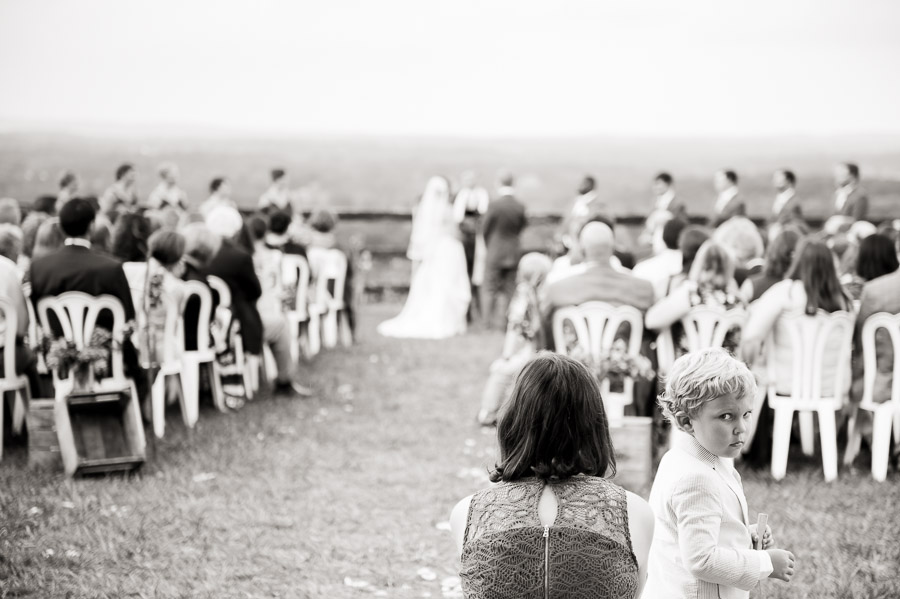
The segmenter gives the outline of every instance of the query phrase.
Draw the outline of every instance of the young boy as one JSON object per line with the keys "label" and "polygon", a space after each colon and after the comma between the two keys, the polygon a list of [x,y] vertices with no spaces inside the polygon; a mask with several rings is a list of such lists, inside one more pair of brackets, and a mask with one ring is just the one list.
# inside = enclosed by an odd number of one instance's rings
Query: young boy
{"label": "young boy", "polygon": [[733,466],[733,459],[740,454],[747,432],[757,386],[749,369],[722,349],[716,348],[686,354],[673,364],[660,403],[671,424],[687,434],[675,434],[676,445],[662,457],[651,492],[649,503],[655,515],[655,530],[650,552],[645,598],[747,598],[760,580],[769,577],[789,581],[794,573],[794,556],[788,551],[773,548],[770,529],[763,530],[762,551],[751,548],[757,539],[756,524],[750,525],[747,505],[740,478]]}

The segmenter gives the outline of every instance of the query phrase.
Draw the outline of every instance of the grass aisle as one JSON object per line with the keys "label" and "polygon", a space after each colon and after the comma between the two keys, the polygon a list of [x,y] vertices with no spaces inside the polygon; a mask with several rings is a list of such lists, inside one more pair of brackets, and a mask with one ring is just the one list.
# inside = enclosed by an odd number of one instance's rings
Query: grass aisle
{"label": "grass aisle", "polygon": [[[361,341],[356,347],[325,352],[306,371],[320,395],[312,400],[259,400],[248,404],[238,415],[225,416],[205,408],[197,429],[188,436],[175,412],[170,413],[167,438],[159,444],[157,458],[137,476],[69,480],[27,471],[24,448],[9,447],[0,466],[0,597],[391,597],[454,596],[455,559],[449,535],[442,527],[455,500],[487,484],[486,468],[493,463],[494,437],[477,427],[474,418],[489,363],[501,349],[501,336],[476,333],[442,342],[386,340],[374,334],[374,325],[398,311],[393,306],[369,306],[363,314]],[[786,481],[775,485],[767,475],[744,474],[751,511],[768,510],[777,540],[798,554],[799,575],[792,586],[767,583],[767,597],[900,597],[897,565],[900,561],[900,476],[893,472],[886,484],[875,485],[865,473],[842,473],[838,482],[826,486],[816,462],[790,463]]]}

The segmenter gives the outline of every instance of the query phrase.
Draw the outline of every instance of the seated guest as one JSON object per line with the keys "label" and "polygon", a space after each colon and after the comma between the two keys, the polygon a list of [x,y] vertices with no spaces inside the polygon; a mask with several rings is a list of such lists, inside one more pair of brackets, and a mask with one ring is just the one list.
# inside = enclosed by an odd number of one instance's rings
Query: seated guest
{"label": "seated guest", "polygon": [[278,168],[271,170],[270,174],[271,178],[271,185],[261,196],[258,203],[258,209],[265,214],[270,214],[274,211],[291,212],[292,208],[288,186],[288,180],[287,175],[284,169]]}
{"label": "seated guest", "polygon": [[[311,230],[309,234],[309,243],[306,250],[313,278],[318,276],[317,267],[322,250],[336,249],[342,252],[347,259],[347,268],[343,296],[344,304],[346,308],[351,331],[355,334],[356,322],[356,317],[353,307],[353,277],[354,271],[349,252],[338,244],[336,237],[333,231],[337,224],[337,216],[329,210],[318,210],[309,217],[308,225]],[[329,288],[329,293],[333,293],[333,289]]]}
{"label": "seated guest", "polygon": [[[214,320],[219,298],[213,291],[204,273],[221,246],[222,241],[220,237],[214,234],[202,223],[191,223],[183,228],[181,232],[185,239],[184,258],[184,268],[180,278],[186,281],[198,281],[202,283],[210,290],[212,301],[210,312],[210,322]],[[199,348],[197,336],[200,308],[200,300],[195,296],[191,296],[186,303],[184,311],[184,334],[186,351],[195,351]]]}
{"label": "seated guest", "polygon": [[[56,201],[55,208],[57,212],[69,200],[77,196],[80,186],[80,181],[77,175],[72,171],[67,170],[62,175],[59,182],[59,192],[55,199]],[[47,212],[51,215],[55,213],[55,212]]]}
{"label": "seated guest", "polygon": [[537,294],[552,264],[549,258],[542,254],[533,252],[525,255],[519,262],[517,273],[517,288],[509,307],[508,326],[502,356],[491,364],[489,377],[483,392],[481,406],[478,416],[479,423],[483,425],[493,425],[504,400],[508,397],[511,385],[515,377],[527,361],[531,359],[537,351],[547,345]]}
{"label": "seated guest", "polygon": [[859,243],[855,267],[844,283],[844,287],[853,300],[859,300],[863,291],[864,285],[868,282],[896,271],[898,267],[898,260],[896,246],[889,237],[879,234],[874,234],[866,237]]}
{"label": "seated guest", "polygon": [[[648,329],[659,330],[672,326],[688,314],[692,308],[701,305],[719,306],[726,309],[742,306],[734,276],[734,262],[729,251],[712,239],[702,245],[694,260],[687,280],[654,305],[646,313],[645,324]],[[677,346],[687,349],[683,344],[683,330],[680,335],[672,333]]]}
{"label": "seated guest", "polygon": [[[32,397],[41,397],[40,380],[37,373],[35,357],[26,342],[30,320],[20,278],[20,273],[16,265],[22,245],[22,236],[18,228],[10,224],[0,224],[0,296],[10,302],[16,313],[15,373],[6,373],[6,376],[25,374],[28,378]],[[0,313],[0,363],[2,363],[5,347],[6,315]]]}
{"label": "seated guest", "polygon": [[135,306],[140,310],[143,305],[143,294],[147,272],[147,262],[150,227],[149,221],[143,216],[136,213],[124,213],[117,220],[113,227],[111,243],[111,255],[122,262],[122,267],[128,280]]}
{"label": "seated guest", "polygon": [[762,272],[753,275],[746,279],[741,287],[740,293],[744,301],[749,303],[754,301],[773,285],[783,279],[793,260],[794,251],[801,237],[801,233],[795,227],[789,226],[781,231],[774,239],[766,252],[765,264]]}
{"label": "seated guest", "polygon": [[304,246],[297,243],[291,236],[289,231],[292,223],[292,219],[289,213],[278,210],[270,212],[268,224],[268,229],[265,235],[264,242],[268,248],[279,250],[286,254],[298,255],[306,257],[306,250]]}
{"label": "seated guest", "polygon": [[66,237],[60,225],[59,217],[50,217],[40,224],[35,233],[31,257],[32,261],[53,253],[63,247]]}
{"label": "seated guest", "polygon": [[[665,391],[659,400],[666,418],[685,434],[675,437],[675,446],[662,457],[650,494],[650,503],[655,519],[646,596],[664,599],[712,597],[748,598],[762,580],[770,577],[790,581],[794,573],[794,557],[790,552],[775,548],[770,529],[758,530],[748,522],[747,503],[733,459],[739,456],[748,428],[748,421],[757,393],[757,384],[748,368],[719,347],[689,353],[675,362],[667,379]],[[761,549],[754,549],[755,541],[761,541]]]}
{"label": "seated guest", "polygon": [[57,211],[57,197],[50,195],[42,195],[35,199],[28,214],[44,214],[48,216],[56,215]]}
{"label": "seated guest", "polygon": [[136,181],[136,172],[133,165],[125,163],[116,168],[115,181],[104,193],[99,200],[99,212],[111,222],[115,222],[120,213],[135,210],[138,206],[138,199],[135,185]]}
{"label": "seated guest", "polygon": [[138,330],[141,341],[141,354],[145,360],[157,364],[164,358],[163,350],[165,342],[165,327],[168,307],[167,301],[171,302],[180,307],[184,297],[184,291],[181,279],[183,268],[182,260],[186,239],[178,232],[161,230],[154,233],[148,241],[150,259],[146,264],[149,271],[147,278],[151,291],[147,295],[142,305],[137,306],[137,310],[145,316],[144,326],[148,327],[154,344],[149,345],[146,330]]}
{"label": "seated guest", "polygon": [[740,286],[748,276],[761,272],[764,264],[763,259],[765,246],[763,238],[759,230],[751,220],[745,217],[734,217],[719,225],[713,233],[712,239],[729,250],[734,258],[735,262],[735,281]]}
{"label": "seated guest", "polygon": [[183,211],[187,209],[187,195],[178,185],[178,180],[179,172],[177,166],[173,163],[167,162],[160,165],[158,171],[160,182],[149,195],[146,207],[151,210],[159,210],[168,207]]}
{"label": "seated guest", "polygon": [[655,297],[656,301],[664,296],[670,278],[682,271],[682,256],[678,246],[679,237],[688,224],[685,220],[674,218],[668,220],[662,227],[662,234],[661,239],[664,245],[655,255],[637,264],[632,271],[634,276],[650,281],[654,288]]}
{"label": "seated guest", "polygon": [[586,224],[578,240],[585,259],[579,271],[544,285],[541,301],[544,320],[550,331],[549,324],[556,309],[561,307],[580,304],[589,301],[599,301],[606,302],[614,306],[629,305],[645,312],[652,304],[654,294],[652,284],[629,273],[617,271],[610,264],[610,259],[613,255],[614,239],[612,229],[599,221]]}
{"label": "seated guest", "polygon": [[216,177],[210,182],[209,187],[210,195],[199,207],[198,212],[205,217],[213,210],[218,207],[227,207],[237,209],[235,202],[231,198],[231,185],[229,180],[224,177]]}
{"label": "seated guest", "polygon": [[243,220],[236,209],[225,206],[218,206],[207,213],[206,222],[208,229],[223,239],[219,250],[208,265],[205,274],[219,277],[227,284],[232,296],[232,313],[241,326],[240,332],[245,353],[261,356],[264,341],[270,346],[278,366],[278,372],[273,392],[280,395],[295,395],[307,396],[311,394],[310,390],[294,382],[292,376],[293,365],[291,360],[289,332],[281,312],[276,315],[267,315],[267,327],[256,305],[262,294],[262,288],[254,267],[253,256],[239,246],[236,240],[244,228]]}
{"label": "seated guest", "polygon": [[[601,214],[593,214],[582,220],[573,221],[569,234],[566,239],[565,246],[568,252],[556,258],[545,280],[545,284],[549,284],[561,278],[574,274],[578,274],[584,270],[584,254],[578,240],[581,232],[588,223],[595,222],[605,224],[609,229],[614,231],[615,225],[613,220]],[[610,265],[615,269],[621,272],[628,272],[628,268],[624,267],[620,255],[624,258],[627,257],[615,250],[610,259]]]}
{"label": "seated guest", "polygon": [[19,226],[22,220],[21,208],[20,207],[18,201],[12,198],[2,198],[0,201],[0,224],[11,224]]}
{"label": "seated guest", "polygon": [[516,597],[570,597],[577,588],[578,596],[611,599],[632,599],[641,595],[653,531],[653,514],[644,500],[607,479],[615,472],[615,457],[599,386],[594,374],[579,361],[545,351],[528,363],[520,375],[498,423],[499,460],[489,478],[496,484],[458,502],[450,516],[451,533],[460,556],[462,591],[467,598]]}
{"label": "seated guest", "polygon": [[678,248],[682,257],[682,264],[681,271],[670,277],[666,284],[664,296],[669,294],[672,290],[678,287],[687,279],[693,264],[696,255],[700,248],[710,237],[708,230],[706,228],[692,225],[685,228],[678,237]]}

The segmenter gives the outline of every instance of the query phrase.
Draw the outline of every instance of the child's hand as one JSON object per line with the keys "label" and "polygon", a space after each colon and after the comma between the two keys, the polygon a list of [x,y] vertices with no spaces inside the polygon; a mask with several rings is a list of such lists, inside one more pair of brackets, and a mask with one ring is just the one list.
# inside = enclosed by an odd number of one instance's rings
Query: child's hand
{"label": "child's hand", "polygon": [[771,559],[773,566],[773,571],[769,577],[779,579],[789,583],[794,574],[794,555],[788,551],[780,549],[769,549],[767,551]]}
{"label": "child's hand", "polygon": [[[774,547],[774,540],[773,540],[770,527],[767,524],[762,539],[762,545],[761,549],[765,550]],[[758,533],[756,524],[752,524],[750,528],[751,537],[754,549],[758,546]]]}

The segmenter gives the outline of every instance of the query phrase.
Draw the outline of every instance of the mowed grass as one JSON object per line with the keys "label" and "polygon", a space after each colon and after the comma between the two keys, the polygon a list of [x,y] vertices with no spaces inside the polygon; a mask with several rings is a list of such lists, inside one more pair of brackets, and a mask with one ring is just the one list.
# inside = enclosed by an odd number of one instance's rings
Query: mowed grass
{"label": "mowed grass", "polygon": [[[353,348],[327,351],[302,371],[320,393],[311,400],[259,399],[232,416],[205,409],[196,430],[187,434],[176,411],[169,414],[167,438],[157,444],[155,456],[138,474],[74,480],[27,470],[25,449],[9,446],[0,467],[0,597],[54,598],[59,597],[458,597],[456,557],[445,523],[456,500],[487,484],[486,469],[494,462],[495,442],[492,432],[476,426],[474,419],[488,367],[502,346],[501,336],[477,332],[442,342],[387,340],[376,335],[373,327],[400,307],[381,305],[364,308],[359,343]],[[768,511],[777,541],[798,555],[798,575],[790,586],[774,581],[766,583],[766,597],[900,597],[900,475],[893,471],[885,484],[875,484],[865,471],[842,473],[837,483],[825,484],[817,461],[791,461],[787,479],[777,484],[766,474],[745,472],[744,481],[752,512]]]}

